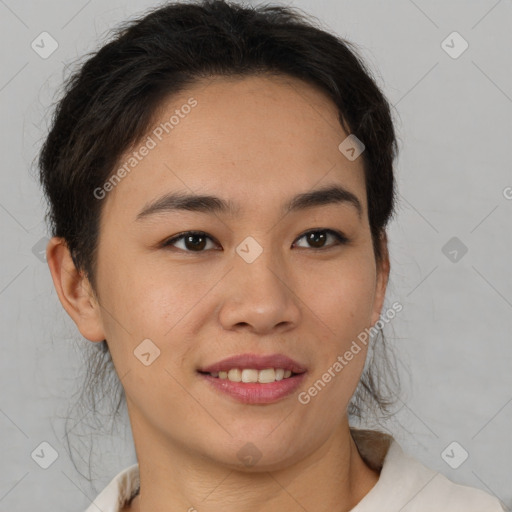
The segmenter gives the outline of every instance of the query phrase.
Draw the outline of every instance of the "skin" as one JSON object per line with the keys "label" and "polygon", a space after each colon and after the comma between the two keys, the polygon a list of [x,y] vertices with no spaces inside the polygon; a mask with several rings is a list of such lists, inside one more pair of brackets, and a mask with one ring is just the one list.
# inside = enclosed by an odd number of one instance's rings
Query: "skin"
{"label": "skin", "polygon": [[[94,343],[106,339],[124,388],[141,476],[141,494],[124,510],[162,512],[172,510],[228,511],[346,511],[354,507],[376,484],[379,475],[364,463],[350,434],[346,409],[359,381],[366,357],[365,347],[305,406],[298,401],[297,393],[308,389],[349,347],[358,334],[375,324],[381,312],[389,274],[388,242],[383,238],[384,262],[378,267],[372,250],[362,157],[350,162],[337,148],[347,135],[340,126],[335,106],[321,91],[293,78],[260,76],[233,80],[222,78],[199,83],[161,106],[156,124],[167,119],[192,96],[199,103],[103,200],[97,270],[98,293],[74,266],[63,240],[54,237],[47,246],[47,259],[59,299],[83,336]],[[244,405],[210,387],[195,370],[232,355],[247,352],[259,354],[283,353],[306,365],[308,373],[299,390],[274,404]],[[214,194],[240,205],[238,216],[181,211],[164,213],[136,222],[136,214],[149,202],[170,191]],[[364,209],[361,219],[350,204],[331,204],[283,215],[279,208],[292,196],[329,184],[343,185],[358,197]],[[187,230],[205,231],[211,237],[199,252],[182,240],[167,248],[157,245]],[[340,230],[350,241],[342,246],[329,234],[323,248],[315,249],[303,235],[314,228]],[[248,235],[256,239],[264,251],[250,265],[234,251]],[[162,352],[150,366],[144,366],[133,352],[148,337]],[[250,441],[262,455],[255,465],[246,467],[236,455]]]}

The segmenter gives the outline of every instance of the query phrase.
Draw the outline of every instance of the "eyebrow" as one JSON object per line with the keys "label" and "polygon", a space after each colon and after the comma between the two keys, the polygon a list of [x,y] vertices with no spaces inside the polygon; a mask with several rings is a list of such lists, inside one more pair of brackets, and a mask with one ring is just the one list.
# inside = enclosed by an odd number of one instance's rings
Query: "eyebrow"
{"label": "eyebrow", "polygon": [[[182,210],[200,212],[210,214],[220,214],[238,216],[241,208],[231,201],[210,195],[198,195],[179,192],[171,192],[144,206],[135,219],[139,221],[159,213],[168,213]],[[285,214],[331,204],[348,204],[355,208],[360,219],[363,213],[363,209],[360,201],[356,195],[340,185],[332,185],[296,195],[282,207],[282,213]]]}

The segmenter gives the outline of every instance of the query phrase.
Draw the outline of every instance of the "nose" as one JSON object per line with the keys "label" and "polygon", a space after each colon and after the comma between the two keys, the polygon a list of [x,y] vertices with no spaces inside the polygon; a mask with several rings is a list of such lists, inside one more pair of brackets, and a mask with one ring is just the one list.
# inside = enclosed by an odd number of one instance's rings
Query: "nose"
{"label": "nose", "polygon": [[259,335],[275,332],[283,332],[297,326],[301,315],[300,300],[296,292],[291,271],[268,251],[264,251],[250,264],[236,254],[234,258],[234,267],[227,275],[224,282],[223,298],[219,313],[219,320],[225,330],[231,330],[244,329]]}

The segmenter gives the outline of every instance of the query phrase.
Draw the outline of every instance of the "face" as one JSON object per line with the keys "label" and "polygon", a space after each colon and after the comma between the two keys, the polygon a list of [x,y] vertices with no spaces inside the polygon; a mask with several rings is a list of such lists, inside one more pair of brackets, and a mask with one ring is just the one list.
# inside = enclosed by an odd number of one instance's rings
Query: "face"
{"label": "face", "polygon": [[[184,451],[217,463],[239,467],[244,451],[254,450],[259,460],[255,468],[265,470],[281,467],[303,458],[320,447],[346,419],[347,406],[361,376],[366,354],[365,346],[339,371],[331,370],[361,333],[379,318],[388,274],[376,266],[369,225],[362,157],[350,161],[337,147],[347,137],[338,122],[336,107],[320,92],[292,78],[251,77],[240,80],[215,79],[197,85],[162,106],[152,130],[176,115],[172,129],[148,133],[154,143],[136,165],[105,195],[103,207],[98,250],[96,315],[78,325],[85,337],[93,329],[107,340],[118,375],[122,378],[135,441],[149,450]],[[249,358],[231,364],[232,369],[288,368],[289,358],[296,363],[289,385],[286,378],[273,383],[238,383],[200,372],[238,354]],[[214,196],[231,205],[231,210],[216,208],[204,200],[201,208],[180,209],[161,197],[174,193]],[[345,188],[359,203],[362,210],[340,193],[307,202],[296,201],[295,208],[284,209],[297,196],[332,187]],[[279,377],[279,372],[245,372],[245,379]],[[307,391],[330,369],[331,379],[312,394]]]}

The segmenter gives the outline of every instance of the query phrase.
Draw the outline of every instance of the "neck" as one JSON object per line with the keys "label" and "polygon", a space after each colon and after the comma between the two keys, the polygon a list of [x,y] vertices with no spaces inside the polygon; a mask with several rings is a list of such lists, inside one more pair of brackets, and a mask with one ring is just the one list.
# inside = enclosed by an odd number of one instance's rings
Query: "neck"
{"label": "neck", "polygon": [[195,511],[208,512],[276,512],[304,510],[349,512],[372,488],[378,481],[379,473],[368,466],[361,457],[351,435],[347,421],[315,452],[291,466],[275,471],[245,472],[210,463],[178,449],[166,452],[157,445],[141,447],[139,461],[141,491],[126,510],[133,512]]}

